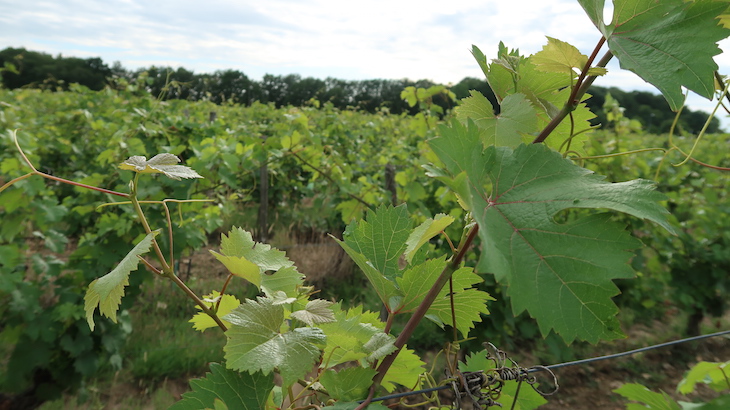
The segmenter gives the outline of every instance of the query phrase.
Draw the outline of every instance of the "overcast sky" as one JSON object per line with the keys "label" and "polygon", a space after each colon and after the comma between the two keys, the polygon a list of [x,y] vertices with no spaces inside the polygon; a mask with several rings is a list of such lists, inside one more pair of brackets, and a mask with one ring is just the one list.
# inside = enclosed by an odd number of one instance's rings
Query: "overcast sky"
{"label": "overcast sky", "polygon": [[[495,56],[499,41],[528,55],[539,51],[549,36],[569,42],[586,54],[591,52],[600,35],[576,0],[372,0],[368,1],[324,0],[146,0],[53,0],[0,0],[0,47],[24,47],[31,50],[77,57],[100,57],[108,64],[118,61],[129,70],[151,65],[181,67],[200,73],[224,69],[236,69],[257,80],[267,73],[276,75],[297,74],[319,78],[334,77],[348,80],[383,78],[429,79],[442,84],[456,83],[466,76],[483,77],[469,50],[474,43],[491,59]],[[625,90],[655,90],[640,78],[611,64],[609,75],[596,81],[596,85],[620,87]],[[729,55],[716,60],[724,73],[730,72]],[[709,110],[711,105],[693,97],[689,106]]]}

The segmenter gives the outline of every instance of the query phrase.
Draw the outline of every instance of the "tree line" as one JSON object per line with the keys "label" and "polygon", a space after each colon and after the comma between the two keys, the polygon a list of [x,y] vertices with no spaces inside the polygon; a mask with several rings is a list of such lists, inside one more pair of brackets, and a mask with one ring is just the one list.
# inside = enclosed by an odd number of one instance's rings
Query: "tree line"
{"label": "tree line", "polygon": [[[196,73],[182,67],[176,68],[152,66],[129,71],[118,62],[108,65],[99,58],[55,57],[46,53],[27,50],[23,48],[6,48],[0,52],[0,71],[3,86],[7,88],[32,87],[64,90],[74,82],[95,90],[101,90],[116,79],[135,79],[145,72],[147,91],[156,96],[162,95],[164,99],[208,100],[218,104],[231,102],[249,105],[256,101],[283,106],[301,106],[313,99],[330,103],[341,109],[351,108],[372,112],[385,109],[392,114],[413,113],[418,109],[410,106],[400,97],[401,90],[409,86],[427,88],[437,84],[429,80],[390,79],[344,80],[330,77],[322,79],[297,75],[265,75],[260,82],[250,78],[239,70],[221,70],[210,73]],[[594,125],[608,124],[603,107],[608,93],[625,109],[625,117],[638,120],[647,133],[668,133],[675,116],[662,96],[644,91],[625,91],[615,87],[607,88],[593,86],[589,92],[592,96],[586,103],[597,116],[593,121]],[[495,97],[486,81],[468,77],[449,87],[459,100],[468,96],[471,89],[479,90],[498,108]],[[708,118],[708,113],[684,109],[680,118],[679,129],[694,134],[699,133]],[[445,94],[437,94],[432,101],[447,111],[457,104]],[[714,117],[707,132],[720,132],[720,122]]]}

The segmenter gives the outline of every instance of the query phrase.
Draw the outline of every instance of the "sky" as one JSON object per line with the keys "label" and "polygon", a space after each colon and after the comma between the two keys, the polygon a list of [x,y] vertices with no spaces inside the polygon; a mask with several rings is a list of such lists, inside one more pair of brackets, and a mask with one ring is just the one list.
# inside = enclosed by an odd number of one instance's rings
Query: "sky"
{"label": "sky", "polygon": [[[539,51],[550,36],[571,43],[585,54],[590,53],[601,36],[576,0],[373,0],[368,1],[324,0],[96,0],[0,0],[0,48],[17,47],[70,57],[100,57],[108,64],[118,61],[127,69],[156,66],[183,67],[198,73],[229,69],[239,70],[258,81],[266,74],[282,75],[295,74],[320,78],[333,77],[348,80],[383,78],[428,79],[441,84],[457,83],[465,77],[484,78],[470,51],[472,44],[476,45],[490,58],[494,58],[500,41],[526,55]],[[657,91],[631,72],[620,70],[617,63],[611,62],[608,76],[596,80],[595,85],[632,90]],[[691,97],[688,106],[710,112],[714,105],[701,97]],[[730,73],[729,55],[715,57],[721,72]],[[719,43],[722,49],[730,48],[730,40]],[[724,125],[730,122],[721,118]]]}

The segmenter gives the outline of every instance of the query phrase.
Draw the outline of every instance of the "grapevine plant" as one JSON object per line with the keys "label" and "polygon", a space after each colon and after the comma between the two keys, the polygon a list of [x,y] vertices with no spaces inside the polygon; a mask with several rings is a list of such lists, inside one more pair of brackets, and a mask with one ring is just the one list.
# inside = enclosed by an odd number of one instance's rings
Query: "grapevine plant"
{"label": "grapevine plant", "polygon": [[[624,337],[617,319],[618,308],[611,299],[619,293],[612,280],[634,277],[629,261],[641,242],[630,235],[609,211],[616,211],[657,224],[670,232],[675,231],[660,203],[665,199],[647,179],[613,182],[578,165],[574,160],[587,157],[582,146],[593,137],[586,91],[612,58],[660,90],[674,111],[684,104],[683,87],[710,99],[720,86],[713,57],[721,52],[716,43],[730,34],[727,24],[728,1],[715,0],[615,0],[611,22],[603,20],[604,0],[578,0],[600,33],[596,47],[587,57],[571,44],[549,37],[542,50],[528,57],[502,44],[491,61],[476,45],[471,51],[499,102],[498,113],[486,97],[475,90],[460,103],[452,119],[438,127],[438,136],[428,141],[426,173],[456,196],[463,211],[463,220],[441,212],[415,226],[406,204],[368,209],[365,218],[350,222],[341,239],[334,238],[365,275],[387,311],[385,320],[361,307],[320,299],[284,252],[254,240],[250,232],[235,227],[221,237],[220,248],[212,253],[230,272],[224,283],[204,295],[197,295],[179,278],[174,262],[172,223],[167,201],[148,201],[139,194],[151,173],[175,179],[202,178],[170,152],[151,157],[133,156],[122,162],[119,169],[135,173],[125,193],[82,184],[38,171],[16,141],[17,149],[32,171],[3,185],[0,192],[21,180],[36,175],[124,198],[113,205],[132,207],[146,234],[112,271],[90,283],[84,301],[85,316],[92,331],[100,313],[114,321],[131,274],[141,263],[155,275],[172,281],[194,301],[200,311],[190,320],[196,331],[217,328],[226,339],[224,363],[213,363],[207,377],[191,381],[192,388],[173,409],[241,409],[281,408],[384,409],[371,399],[403,387],[417,390],[434,382],[451,384],[462,402],[471,399],[480,406],[501,405],[530,410],[545,402],[538,389],[520,388],[520,375],[499,381],[499,390],[485,380],[474,390],[464,375],[485,372],[501,362],[494,351],[473,352],[457,363],[458,345],[489,313],[485,303],[494,298],[477,287],[485,274],[493,274],[516,315],[526,311],[535,319],[543,336],[553,332],[566,342],[612,340]],[[448,361],[446,380],[436,380],[418,355],[406,345],[417,326],[425,318],[453,330],[453,343],[444,350]],[[226,291],[231,280],[246,280],[260,290],[257,298],[241,300]],[[144,210],[149,206],[162,206],[168,227],[151,227]],[[393,323],[400,314],[409,318],[402,331],[394,335]],[[445,254],[432,245],[442,238],[452,246]],[[423,399],[437,408],[449,408],[434,395]],[[420,101],[418,90],[405,90],[405,99]],[[288,146],[294,147],[302,136],[293,133]],[[157,241],[161,235],[168,237],[166,250]],[[457,240],[443,231],[462,232]],[[555,219],[569,214],[564,223]]]}

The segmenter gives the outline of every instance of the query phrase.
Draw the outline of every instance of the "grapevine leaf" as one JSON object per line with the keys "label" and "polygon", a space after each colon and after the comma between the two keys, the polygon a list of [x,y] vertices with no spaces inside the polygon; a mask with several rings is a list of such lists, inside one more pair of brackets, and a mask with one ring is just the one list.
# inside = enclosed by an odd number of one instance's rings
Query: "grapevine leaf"
{"label": "grapevine leaf", "polygon": [[282,333],[281,328],[284,321],[284,308],[280,305],[273,305],[271,299],[258,297],[257,301],[248,300],[223,318],[232,324],[226,333],[228,340],[224,348],[228,368],[253,373],[261,370],[265,375],[277,368],[281,375],[285,388],[306,374],[320,354],[319,345],[325,345],[325,336],[319,328],[298,328]]}
{"label": "grapevine leaf", "polygon": [[211,254],[213,254],[217,260],[221,262],[233,275],[240,277],[250,282],[260,288],[262,277],[259,266],[249,261],[245,257],[229,256],[225,256],[210,249]]}
{"label": "grapevine leaf", "polygon": [[[385,335],[391,339],[391,345],[394,337],[387,335],[373,324],[364,322],[369,319],[354,307],[346,312],[341,310],[340,305],[333,305],[335,322],[324,323],[319,326],[327,336],[327,340],[323,355],[325,361],[324,365],[331,367],[345,362],[363,359],[373,353],[364,347],[374,338],[381,338],[376,335]],[[378,325],[384,325],[376,319]],[[368,345],[373,346],[375,342]]]}
{"label": "grapevine leaf", "polygon": [[548,36],[548,44],[544,46],[542,50],[531,57],[531,62],[541,71],[548,72],[565,73],[569,74],[570,78],[575,78],[577,75],[575,69],[582,70],[588,61],[588,57],[580,52],[576,47],[568,43]]}
{"label": "grapevine leaf", "polygon": [[334,314],[330,307],[333,303],[332,302],[320,299],[315,299],[307,302],[304,310],[295,311],[291,313],[291,317],[302,321],[311,326],[315,324],[325,323],[334,321]]}
{"label": "grapevine leaf", "polygon": [[[269,291],[282,290],[289,294],[295,292],[297,272],[287,271],[280,276],[273,278],[268,277],[276,275],[264,275],[268,270],[277,272],[285,268],[292,268],[294,263],[286,257],[284,252],[274,249],[269,245],[255,242],[250,233],[237,227],[231,230],[228,235],[222,234],[221,239],[221,253],[210,251],[216,258],[228,268],[231,273],[247,280],[260,288],[265,281],[270,286]],[[289,287],[294,284],[294,288]],[[285,287],[280,289],[281,285]]]}
{"label": "grapevine leaf", "polygon": [[[513,400],[517,397],[517,402],[513,409],[528,410],[532,410],[548,402],[545,398],[534,390],[533,388],[517,391],[517,381],[506,381],[502,388],[499,400],[503,408],[512,408]],[[463,372],[487,372],[496,367],[494,361],[487,358],[487,350],[468,355],[463,362],[459,363],[459,370]],[[510,360],[506,360],[503,365],[507,367],[512,367],[515,365]]]}
{"label": "grapevine leaf", "polygon": [[211,363],[210,367],[211,371],[205,378],[190,380],[192,391],[183,394],[182,399],[169,408],[173,410],[195,410],[214,407],[216,400],[220,400],[226,407],[232,409],[255,410],[263,409],[270,393],[274,386],[274,379],[273,374],[265,375],[259,372],[251,374],[227,369],[219,363]]}
{"label": "grapevine leaf", "polygon": [[476,322],[481,322],[481,314],[489,315],[486,304],[487,300],[495,300],[488,293],[472,288],[472,285],[484,281],[470,268],[460,268],[452,274],[452,290],[445,286],[427,312],[427,317],[442,327],[446,324],[453,325],[451,296],[448,294],[453,291],[454,314],[456,319],[456,328],[465,338]]}
{"label": "grapevine leaf", "polygon": [[368,342],[363,345],[363,350],[368,353],[367,362],[373,362],[383,358],[396,350],[394,343],[394,338],[388,334],[380,332],[381,333],[375,333]]}
{"label": "grapevine leaf", "polygon": [[399,353],[389,370],[384,377],[381,384],[386,391],[391,392],[397,387],[396,384],[399,384],[408,388],[413,388],[418,382],[419,376],[423,371],[425,364],[413,350],[403,348]]}
{"label": "grapevine leaf", "polygon": [[425,296],[434,284],[447,264],[445,257],[441,258],[431,259],[423,263],[405,270],[402,277],[398,278],[397,282],[404,295],[398,313],[406,313],[415,310],[423,300]]}
{"label": "grapevine leaf", "polygon": [[261,285],[260,286],[262,291],[268,296],[272,296],[277,292],[284,292],[287,296],[292,297],[298,296],[297,288],[300,288],[303,283],[304,275],[297,271],[295,266],[278,269],[275,273],[271,274],[262,275]]}
{"label": "grapevine leaf", "polygon": [[462,100],[462,104],[456,110],[457,118],[464,122],[468,118],[474,121],[482,132],[484,145],[508,146],[514,147],[523,142],[528,142],[535,138],[531,134],[537,132],[537,116],[535,110],[523,94],[510,94],[502,101],[500,114],[496,115],[489,100],[478,91],[472,90],[469,97]]}
{"label": "grapevine leaf", "polygon": [[454,221],[453,217],[443,214],[438,214],[432,219],[430,218],[413,230],[406,241],[407,247],[405,251],[405,255],[406,261],[410,264],[416,252],[427,242],[432,238],[441,232]]}
{"label": "grapevine leaf", "polygon": [[363,272],[368,279],[383,303],[389,308],[395,308],[395,306],[390,306],[390,301],[392,297],[400,295],[394,283],[375,268],[371,262],[362,254],[351,248],[348,244],[333,237],[335,240],[358,266]]}
{"label": "grapevine leaf", "polygon": [[344,233],[344,242],[356,252],[362,254],[373,266],[379,272],[387,278],[394,279],[398,271],[398,260],[405,250],[411,227],[411,222],[405,204],[397,207],[379,207],[375,212],[368,211],[366,219],[349,225]]}
{"label": "grapevine leaf", "polygon": [[653,410],[680,410],[681,408],[672,398],[662,391],[659,393],[653,392],[644,386],[639,384],[632,383],[628,383],[613,391],[630,400],[642,403],[642,406],[638,406],[638,408],[647,408]]}
{"label": "grapevine leaf", "polygon": [[228,236],[222,233],[221,240],[221,253],[226,256],[238,257],[242,257],[260,267],[262,272],[269,271],[277,271],[280,269],[293,266],[293,262],[287,258],[285,252],[273,248],[269,245],[253,241],[252,237],[250,233],[236,226],[230,231]]}
{"label": "grapevine leaf", "polygon": [[333,370],[328,370],[323,373],[320,379],[321,383],[331,398],[343,401],[353,401],[360,400],[365,398],[372,383],[372,379],[377,372],[376,370],[368,368],[356,367],[341,370],[337,372]]}
{"label": "grapevine leaf", "polygon": [[102,277],[94,280],[89,286],[85,296],[85,309],[87,321],[92,332],[95,326],[93,318],[94,311],[98,305],[100,313],[106,316],[116,323],[116,314],[124,294],[124,287],[129,284],[128,280],[130,272],[138,268],[139,259],[138,257],[148,252],[152,244],[153,239],[159,233],[159,229],[146,235],[122,260],[113,270]]}
{"label": "grapevine leaf", "polygon": [[175,155],[167,153],[163,153],[155,156],[148,160],[143,156],[132,156],[118,166],[121,169],[134,171],[138,173],[161,173],[171,178],[176,180],[196,178],[204,178],[195,171],[187,166],[177,165],[181,160]]}
{"label": "grapevine leaf", "polygon": [[677,387],[677,391],[685,395],[694,392],[697,383],[702,383],[706,384],[715,391],[722,391],[728,389],[728,383],[726,377],[726,368],[730,367],[730,362],[718,363],[702,361],[692,367],[692,368],[682,380]]}
{"label": "grapevine leaf", "polygon": [[[214,301],[207,303],[211,309],[218,305],[217,316],[221,317],[227,314],[240,305],[240,301],[235,296],[227,294],[222,295],[222,297],[218,291],[214,291],[210,294],[203,297]],[[189,322],[192,323],[195,330],[202,331],[209,328],[217,327],[219,325],[208,315],[202,311],[195,314]],[[222,321],[227,327],[231,326],[229,322],[222,320]],[[201,306],[195,305],[196,309],[202,310]],[[220,304],[218,304],[217,298],[220,298]]]}
{"label": "grapevine leaf", "polygon": [[[666,212],[658,203],[664,196],[653,190],[653,184],[645,179],[612,184],[573,163],[541,144],[523,145],[514,150],[504,147],[489,147],[483,150],[470,131],[455,121],[448,138],[439,137],[431,141],[431,146],[452,175],[466,175],[470,192],[462,193],[478,224],[486,229],[478,230],[483,247],[479,269],[494,274],[498,280],[507,286],[515,315],[527,310],[537,320],[543,335],[553,329],[569,342],[577,338],[596,342],[600,338],[615,338],[621,336],[616,319],[617,309],[610,298],[619,292],[611,279],[632,277],[634,273],[628,265],[632,249],[640,247],[640,242],[632,238],[605,215],[592,215],[570,223],[559,224],[553,219],[557,213],[567,208],[608,208],[653,221],[673,232],[666,218]],[[461,155],[462,161],[455,163],[456,154]],[[474,153],[464,155],[470,145]]]}
{"label": "grapevine leaf", "polygon": [[622,68],[632,71],[660,90],[673,110],[677,111],[684,103],[681,85],[709,99],[715,91],[713,72],[718,68],[712,57],[721,53],[717,42],[727,37],[730,31],[718,24],[718,18],[727,8],[727,3],[708,0],[687,1],[683,0],[642,1],[630,0],[615,0],[612,22],[607,25],[603,20],[604,0],[579,0],[585,11],[607,40],[609,48],[618,59]]}

